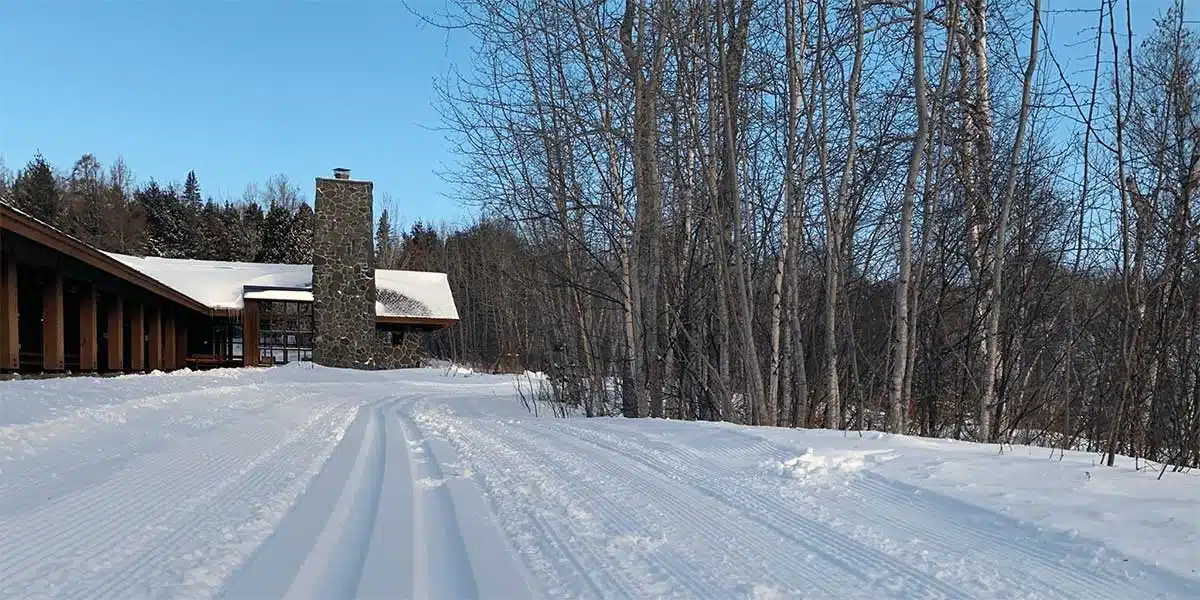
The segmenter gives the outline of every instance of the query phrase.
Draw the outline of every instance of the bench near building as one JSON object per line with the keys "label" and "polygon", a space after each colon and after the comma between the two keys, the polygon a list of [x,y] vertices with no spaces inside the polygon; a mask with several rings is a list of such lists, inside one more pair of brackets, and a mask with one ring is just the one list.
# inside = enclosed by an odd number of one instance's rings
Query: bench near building
{"label": "bench near building", "polygon": [[333,178],[316,179],[313,265],[262,264],[138,257],[103,252],[0,201],[0,373],[135,372],[218,366],[254,366],[302,360],[339,368],[384,369],[419,366],[422,333],[454,325],[459,318],[445,273],[374,269],[372,182],[352,180],[347,170],[337,168]]}

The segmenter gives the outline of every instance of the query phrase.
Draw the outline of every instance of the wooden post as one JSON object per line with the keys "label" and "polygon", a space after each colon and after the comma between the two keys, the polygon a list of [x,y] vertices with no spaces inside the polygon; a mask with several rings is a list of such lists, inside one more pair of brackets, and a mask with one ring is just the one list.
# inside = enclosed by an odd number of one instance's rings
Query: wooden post
{"label": "wooden post", "polygon": [[149,343],[148,370],[164,370],[163,357],[162,316],[161,310],[157,307],[150,307],[147,314]]}
{"label": "wooden post", "polygon": [[173,370],[179,368],[176,351],[177,347],[176,336],[175,317],[172,311],[168,310],[163,313],[162,321],[163,323],[163,356],[164,370]]}
{"label": "wooden post", "polygon": [[254,300],[245,300],[243,311],[243,366],[259,366],[259,329],[260,319],[258,302]]}
{"label": "wooden post", "polygon": [[122,296],[116,295],[108,311],[108,338],[107,342],[108,362],[108,370],[116,372],[124,371],[124,335],[123,326],[124,320]]}
{"label": "wooden post", "polygon": [[43,290],[43,367],[44,371],[60,372],[65,369],[64,307],[63,296],[64,291],[62,277],[60,273],[55,272],[48,281]]}
{"label": "wooden post", "polygon": [[175,339],[176,349],[176,356],[178,367],[183,368],[187,366],[188,348],[188,321],[185,319],[181,319],[176,328],[177,334]]}
{"label": "wooden post", "polygon": [[19,330],[17,270],[15,261],[7,258],[0,258],[0,370],[19,370]]}
{"label": "wooden post", "polygon": [[84,372],[94,372],[98,369],[97,314],[97,294],[94,285],[85,283],[80,296],[79,334],[80,344],[80,370]]}
{"label": "wooden post", "polygon": [[144,371],[146,367],[145,356],[145,319],[144,308],[139,302],[132,302],[129,307],[130,321],[130,349],[131,361],[130,370],[136,372]]}

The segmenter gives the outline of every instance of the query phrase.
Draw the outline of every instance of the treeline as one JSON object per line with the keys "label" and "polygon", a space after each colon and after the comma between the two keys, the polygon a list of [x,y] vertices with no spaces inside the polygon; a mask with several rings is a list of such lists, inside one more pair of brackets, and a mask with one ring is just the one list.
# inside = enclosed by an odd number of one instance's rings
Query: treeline
{"label": "treeline", "polygon": [[[1025,442],[1137,456],[1172,464],[1200,466],[1200,39],[1180,2],[1143,32],[1126,28],[1128,5],[1104,0],[1070,11],[1092,22],[1086,66],[1059,61],[1038,0],[879,1],[868,0],[624,0],[618,2],[458,0],[448,12],[446,27],[469,31],[478,51],[469,67],[441,84],[441,108],[463,166],[450,175],[460,194],[495,219],[474,230],[512,248],[484,247],[491,256],[472,277],[499,279],[489,294],[463,303],[470,318],[494,320],[496,351],[520,352],[529,366],[563,373],[556,393],[592,414],[723,420],[764,425],[872,429],[979,440]],[[469,354],[480,347],[464,338],[458,351]],[[468,326],[458,336],[485,335]]]}
{"label": "treeline", "polygon": [[106,168],[91,154],[85,154],[66,171],[57,170],[39,153],[15,173],[0,169],[0,197],[8,198],[14,206],[92,245],[108,251],[143,256],[213,260],[301,264],[311,262],[313,209],[284,174],[273,176],[262,186],[250,184],[238,200],[215,201],[211,196],[204,197],[195,172],[188,172],[182,185],[176,183],[162,184],[154,180],[136,184],[126,163],[119,158]]}
{"label": "treeline", "polygon": [[[39,154],[14,173],[0,164],[0,198],[41,220],[103,250],[134,255],[190,259],[295,264],[311,264],[314,211],[301,191],[284,174],[271,177],[262,185],[250,183],[239,199],[219,202],[203,195],[197,174],[189,172],[182,183],[135,182],[125,161],[119,158],[106,168],[91,154],[85,154],[67,170],[58,169]],[[463,318],[461,328],[427,339],[430,351],[436,356],[489,365],[502,353],[518,353],[531,344],[517,341],[513,320],[528,320],[527,315],[512,312],[519,302],[509,302],[513,280],[508,277],[522,253],[514,251],[523,244],[510,226],[486,222],[453,232],[417,221],[405,230],[398,227],[387,207],[379,213],[375,243],[378,268],[448,272]],[[386,206],[392,201],[385,193],[380,200]],[[508,309],[498,312],[497,307],[506,302]]]}

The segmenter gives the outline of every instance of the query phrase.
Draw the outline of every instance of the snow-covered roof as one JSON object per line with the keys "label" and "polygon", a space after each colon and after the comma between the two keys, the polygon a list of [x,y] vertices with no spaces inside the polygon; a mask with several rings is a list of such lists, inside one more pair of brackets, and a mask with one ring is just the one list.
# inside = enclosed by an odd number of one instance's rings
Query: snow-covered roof
{"label": "snow-covered roof", "polygon": [[[250,294],[262,294],[260,290],[245,292],[244,286],[267,288],[312,288],[312,265],[272,264],[141,257],[106,252],[111,257],[213,309],[242,309],[244,297],[256,298]],[[455,320],[459,318],[446,274],[442,273],[377,269],[375,275],[377,291],[376,313],[378,317],[442,319]]]}
{"label": "snow-covered roof", "polygon": [[248,291],[243,294],[243,299],[278,301],[313,302],[314,296],[310,290],[272,289]]}

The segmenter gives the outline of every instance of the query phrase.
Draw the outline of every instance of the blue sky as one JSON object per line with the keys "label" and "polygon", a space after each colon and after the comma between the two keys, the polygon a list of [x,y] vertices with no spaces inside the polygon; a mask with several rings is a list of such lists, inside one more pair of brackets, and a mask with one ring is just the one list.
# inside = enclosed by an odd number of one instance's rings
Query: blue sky
{"label": "blue sky", "polygon": [[[374,180],[377,199],[389,192],[402,222],[460,220],[472,211],[446,196],[452,191],[434,172],[453,161],[440,134],[433,81],[470,54],[462,32],[446,32],[422,23],[397,0],[357,2],[260,0],[236,2],[169,0],[0,0],[0,154],[10,170],[20,169],[39,149],[56,167],[66,169],[84,152],[93,152],[105,165],[122,154],[138,180],[180,181],[194,168],[206,196],[239,198],[246,184],[284,172],[311,198],[314,176],[329,176],[333,167],[351,167],[354,177]],[[410,0],[410,7],[421,12],[445,12],[446,0]]]}
{"label": "blue sky", "polygon": [[[204,193],[218,199],[239,198],[245,186],[284,172],[310,197],[313,177],[329,175],[335,166],[351,167],[355,177],[374,180],[377,198],[390,193],[395,222],[463,220],[474,210],[459,204],[435,172],[454,163],[439,127],[433,82],[454,64],[465,65],[471,56],[464,31],[447,32],[421,22],[398,0],[243,0],[0,0],[0,156],[13,171],[25,164],[38,149],[57,167],[66,169],[84,152],[94,153],[105,165],[122,154],[138,180],[182,181],[189,169],[196,170]],[[1094,9],[1098,0],[1046,0],[1047,22],[1058,56],[1073,79],[1088,72],[1095,14],[1068,12],[1072,9]],[[1132,0],[1136,31],[1144,34],[1171,0]],[[427,14],[446,12],[448,0],[407,0],[412,9]],[[1118,28],[1123,28],[1123,3],[1119,3]],[[1185,6],[1200,5],[1200,0],[1185,0]]]}

